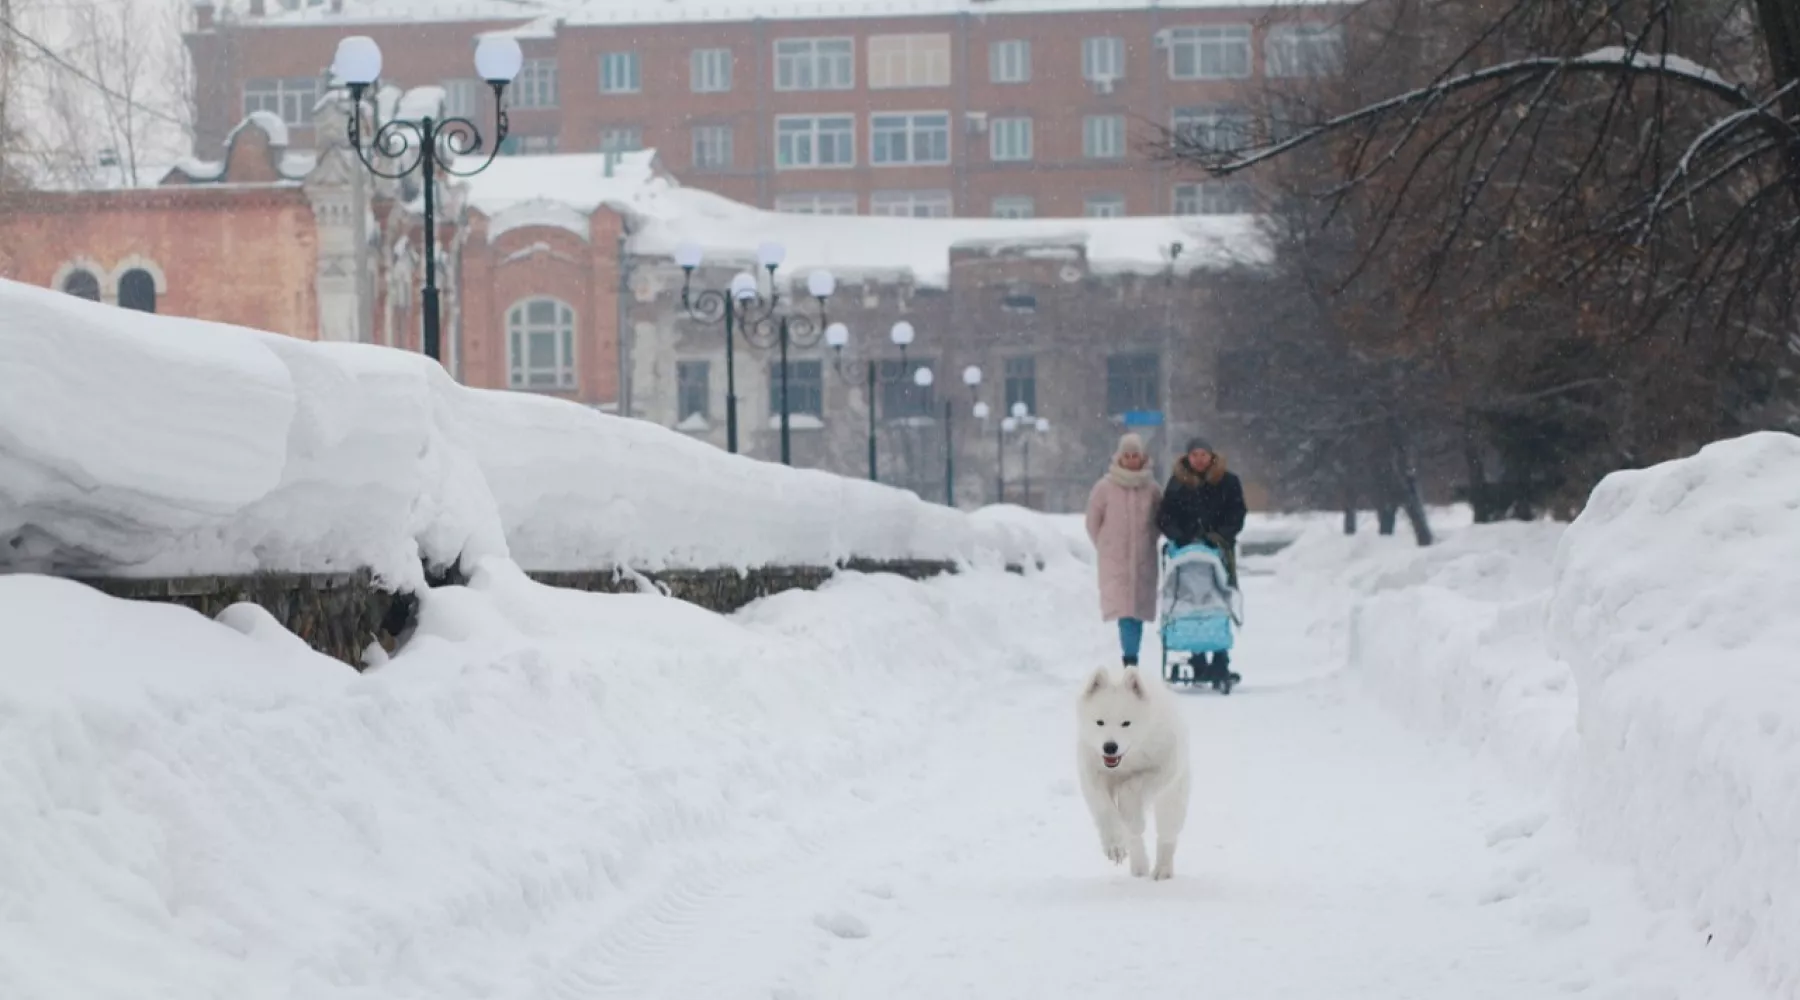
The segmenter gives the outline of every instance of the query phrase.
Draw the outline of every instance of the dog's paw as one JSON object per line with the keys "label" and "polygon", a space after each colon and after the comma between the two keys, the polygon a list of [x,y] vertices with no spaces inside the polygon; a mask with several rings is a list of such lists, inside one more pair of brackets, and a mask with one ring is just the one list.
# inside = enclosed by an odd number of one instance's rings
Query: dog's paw
{"label": "dog's paw", "polygon": [[1162,863],[1158,863],[1152,871],[1150,876],[1152,880],[1159,881],[1172,879],[1174,874],[1172,863],[1168,864]]}
{"label": "dog's paw", "polygon": [[1130,874],[1134,877],[1143,877],[1149,873],[1149,865],[1147,860],[1140,851],[1131,857]]}
{"label": "dog's paw", "polygon": [[1109,842],[1103,844],[1103,851],[1107,860],[1116,865],[1125,862],[1129,853],[1125,844],[1121,842]]}

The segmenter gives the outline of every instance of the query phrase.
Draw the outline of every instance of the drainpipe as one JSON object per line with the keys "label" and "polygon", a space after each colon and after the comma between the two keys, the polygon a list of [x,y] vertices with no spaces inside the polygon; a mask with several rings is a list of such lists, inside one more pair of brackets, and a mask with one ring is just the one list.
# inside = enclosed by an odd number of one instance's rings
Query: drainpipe
{"label": "drainpipe", "polygon": [[633,262],[628,255],[629,220],[621,215],[621,225],[617,241],[617,269],[619,276],[617,303],[617,317],[618,329],[616,351],[618,358],[618,416],[632,417],[631,382],[631,349],[634,333],[630,325],[630,280]]}

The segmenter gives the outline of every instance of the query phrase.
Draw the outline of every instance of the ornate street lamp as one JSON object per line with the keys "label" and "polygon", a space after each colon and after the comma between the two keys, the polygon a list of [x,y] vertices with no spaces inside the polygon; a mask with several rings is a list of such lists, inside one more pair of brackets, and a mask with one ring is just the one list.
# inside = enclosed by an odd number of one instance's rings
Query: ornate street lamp
{"label": "ornate street lamp", "polygon": [[[472,176],[491,164],[507,134],[508,124],[502,93],[521,70],[523,58],[519,43],[511,37],[486,36],[478,43],[474,59],[478,75],[493,88],[496,112],[496,133],[491,147],[487,147],[475,123],[459,116],[437,119],[427,116],[416,122],[398,119],[379,124],[367,147],[361,139],[363,94],[379,81],[383,58],[378,44],[368,36],[350,36],[339,41],[331,70],[350,90],[352,108],[348,120],[348,143],[365,167],[378,177],[395,180],[420,172],[423,186],[425,281],[421,296],[424,354],[441,363],[439,295],[436,284],[435,185],[437,171],[460,177]],[[488,157],[475,168],[459,170],[452,166],[455,158],[480,153],[485,147]],[[376,157],[399,162],[400,167],[388,170],[378,165]]]}
{"label": "ornate street lamp", "polygon": [[769,290],[766,300],[761,296],[755,277],[747,271],[736,274],[725,291],[711,290],[691,294],[692,273],[703,263],[703,251],[696,243],[678,246],[673,258],[684,273],[682,304],[691,319],[704,324],[722,323],[726,341],[728,451],[738,453],[737,396],[735,390],[735,333],[740,332],[752,346],[765,349],[779,344],[780,370],[780,455],[782,463],[791,465],[788,355],[790,346],[809,347],[818,343],[826,328],[826,302],[835,290],[835,278],[829,271],[815,270],[807,277],[808,292],[818,301],[819,321],[778,309],[782,298],[776,272],[785,258],[785,248],[777,242],[765,242],[758,247],[757,262],[768,272]]}
{"label": "ornate street lamp", "polygon": [[[868,477],[871,481],[878,481],[877,422],[878,418],[877,390],[878,378],[876,361],[870,358],[866,366],[868,425],[867,435]],[[849,379],[843,367],[842,352],[850,341],[850,332],[844,323],[832,323],[825,331],[826,342],[834,351],[833,367],[842,378]],[[902,372],[905,368],[907,348],[914,342],[917,333],[910,322],[899,321],[890,328],[890,341],[900,349]],[[927,381],[923,383],[916,383],[920,375],[915,374],[915,384],[927,385],[931,377],[929,369],[920,369]]]}

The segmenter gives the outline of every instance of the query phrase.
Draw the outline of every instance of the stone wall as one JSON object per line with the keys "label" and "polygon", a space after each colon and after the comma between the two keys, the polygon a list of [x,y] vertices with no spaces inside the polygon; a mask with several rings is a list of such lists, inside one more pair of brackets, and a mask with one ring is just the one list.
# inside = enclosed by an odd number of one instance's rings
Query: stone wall
{"label": "stone wall", "polygon": [[[392,594],[377,587],[367,572],[344,574],[269,574],[148,579],[114,578],[76,578],[114,597],[179,604],[212,618],[240,601],[259,605],[314,649],[362,670],[362,655],[373,642],[392,653],[415,622],[418,602],[412,594]],[[547,586],[601,593],[659,592],[726,615],[766,596],[794,589],[816,590],[840,570],[832,567],[773,566],[741,571],[736,569],[672,570],[646,573],[616,569],[570,572],[529,572],[533,579]],[[954,563],[919,560],[878,561],[853,559],[842,568],[854,572],[890,573],[918,580],[957,571]],[[433,586],[458,585],[467,582],[455,573],[431,579]]]}

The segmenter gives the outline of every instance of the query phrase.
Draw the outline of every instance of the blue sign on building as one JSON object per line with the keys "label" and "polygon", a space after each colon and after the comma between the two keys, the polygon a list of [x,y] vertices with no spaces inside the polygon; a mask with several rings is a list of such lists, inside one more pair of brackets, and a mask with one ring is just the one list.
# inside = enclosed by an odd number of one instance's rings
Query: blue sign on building
{"label": "blue sign on building", "polygon": [[1141,427],[1148,427],[1161,426],[1164,421],[1164,414],[1160,411],[1139,410],[1141,411],[1128,411],[1123,414],[1123,422],[1126,426]]}

